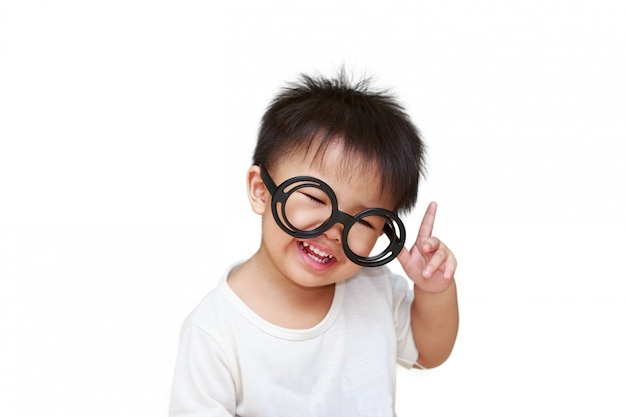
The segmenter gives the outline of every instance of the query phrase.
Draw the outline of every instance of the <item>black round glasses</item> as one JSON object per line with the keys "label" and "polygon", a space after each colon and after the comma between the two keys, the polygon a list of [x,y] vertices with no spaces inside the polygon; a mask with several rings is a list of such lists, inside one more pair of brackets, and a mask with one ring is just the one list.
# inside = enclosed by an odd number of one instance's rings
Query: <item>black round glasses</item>
{"label": "black round glasses", "polygon": [[345,254],[354,263],[361,266],[372,267],[383,265],[397,257],[404,245],[406,237],[405,227],[400,219],[394,212],[381,208],[372,208],[366,209],[353,216],[339,210],[336,196],[331,187],[321,180],[308,176],[300,176],[289,179],[277,186],[264,167],[260,166],[262,179],[272,197],[272,214],[280,228],[291,236],[301,239],[313,238],[322,234],[335,224],[343,224],[342,243]]}

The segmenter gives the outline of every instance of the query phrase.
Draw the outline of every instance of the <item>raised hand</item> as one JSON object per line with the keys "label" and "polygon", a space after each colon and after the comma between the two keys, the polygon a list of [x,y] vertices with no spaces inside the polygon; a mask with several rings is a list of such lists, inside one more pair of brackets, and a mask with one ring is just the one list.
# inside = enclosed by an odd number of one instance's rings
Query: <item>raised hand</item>
{"label": "raised hand", "polygon": [[432,235],[437,206],[436,202],[430,202],[421,224],[415,244],[409,249],[403,248],[397,258],[408,276],[421,291],[428,293],[439,293],[448,288],[454,276],[457,265],[456,258],[449,248],[438,239]]}

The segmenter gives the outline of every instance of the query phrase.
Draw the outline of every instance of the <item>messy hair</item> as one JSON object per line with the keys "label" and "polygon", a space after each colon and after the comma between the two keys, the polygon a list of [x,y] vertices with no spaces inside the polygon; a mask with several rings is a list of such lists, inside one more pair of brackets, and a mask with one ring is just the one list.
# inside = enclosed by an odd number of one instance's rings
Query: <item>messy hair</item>
{"label": "messy hair", "polygon": [[319,76],[301,75],[297,82],[291,83],[281,90],[268,107],[262,119],[252,163],[269,168],[281,159],[302,151],[315,151],[315,157],[322,157],[325,149],[334,144],[340,144],[345,155],[344,164],[359,163],[363,166],[374,167],[381,176],[377,180],[380,193],[389,195],[395,203],[395,211],[408,211],[416,204],[419,179],[424,175],[425,145],[418,130],[395,97],[387,91],[370,88],[371,79],[367,78],[353,83],[342,69],[336,78],[326,78]]}

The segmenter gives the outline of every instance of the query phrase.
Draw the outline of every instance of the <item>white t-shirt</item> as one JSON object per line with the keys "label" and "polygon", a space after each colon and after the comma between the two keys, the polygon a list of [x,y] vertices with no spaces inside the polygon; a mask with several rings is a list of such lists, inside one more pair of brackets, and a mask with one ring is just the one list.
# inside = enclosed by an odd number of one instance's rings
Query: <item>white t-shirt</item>
{"label": "white t-shirt", "polygon": [[333,302],[325,318],[313,328],[302,330],[285,329],[267,322],[246,306],[227,284],[225,275],[216,289],[209,293],[183,324],[173,385],[170,409],[170,417],[249,416],[260,417],[345,416],[394,416],[396,363],[409,367],[416,363],[418,354],[413,341],[410,323],[410,310],[413,294],[405,278],[391,273],[385,267],[361,269],[354,277],[336,285]]}

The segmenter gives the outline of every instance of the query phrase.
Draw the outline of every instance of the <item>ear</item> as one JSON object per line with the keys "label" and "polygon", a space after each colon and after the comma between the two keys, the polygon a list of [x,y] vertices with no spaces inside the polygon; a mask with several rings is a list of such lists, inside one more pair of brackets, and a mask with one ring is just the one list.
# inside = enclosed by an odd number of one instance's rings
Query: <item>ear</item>
{"label": "ear", "polygon": [[260,167],[256,165],[252,165],[247,172],[247,183],[248,197],[253,211],[257,214],[262,215],[266,209],[266,202],[271,198],[263,182],[260,171]]}

